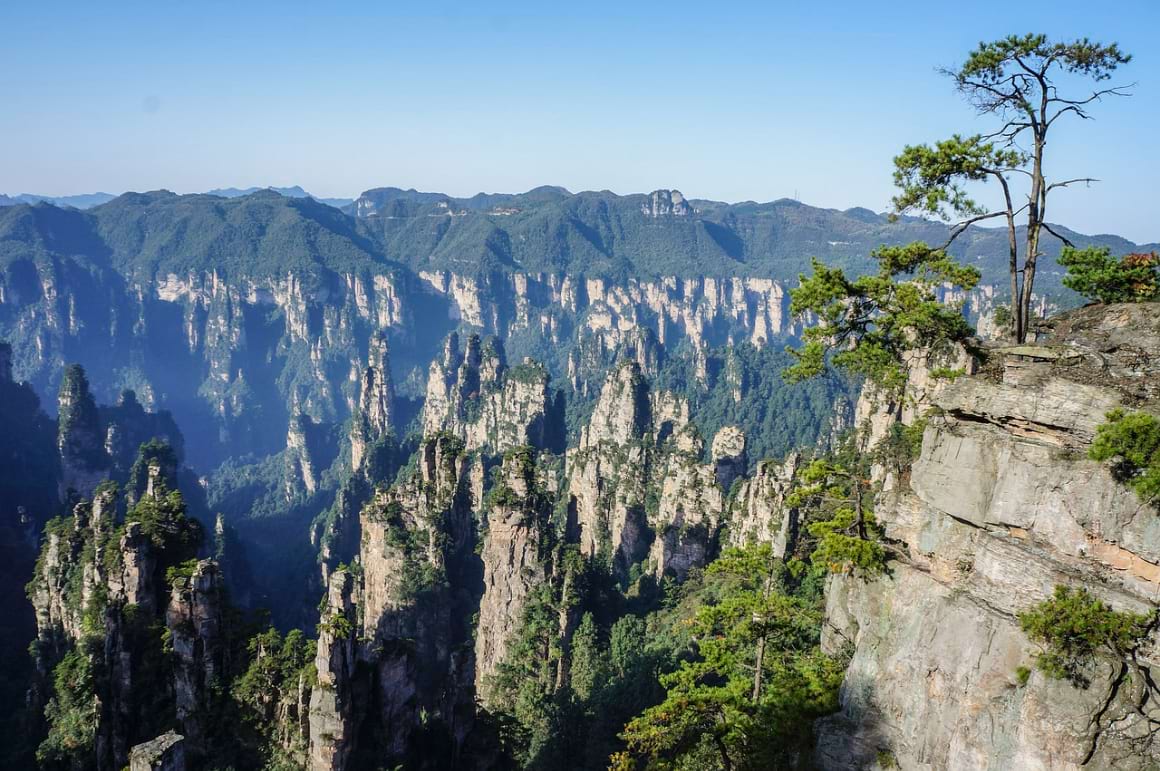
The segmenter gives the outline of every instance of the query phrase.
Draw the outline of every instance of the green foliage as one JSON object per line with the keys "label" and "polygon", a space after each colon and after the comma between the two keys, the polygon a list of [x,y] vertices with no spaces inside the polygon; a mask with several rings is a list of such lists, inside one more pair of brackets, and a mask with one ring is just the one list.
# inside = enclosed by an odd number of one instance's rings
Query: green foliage
{"label": "green foliage", "polygon": [[881,542],[882,534],[870,507],[872,496],[866,469],[840,458],[829,457],[816,459],[800,471],[794,488],[787,498],[787,505],[800,508],[805,515],[806,531],[813,541],[809,559],[812,565],[834,572],[855,570],[869,576],[885,571],[888,555]]}
{"label": "green foliage", "polygon": [[166,583],[171,586],[175,583],[187,581],[192,577],[196,569],[198,562],[197,558],[192,558],[177,565],[169,567],[166,571]]}
{"label": "green foliage", "polygon": [[937,216],[947,222],[954,218],[982,215],[986,210],[972,199],[962,184],[966,182],[985,182],[995,171],[1021,166],[1025,161],[1024,155],[1018,151],[1000,147],[978,135],[965,137],[956,134],[952,138],[929,145],[906,146],[900,155],[895,158],[894,183],[902,190],[892,200],[895,212],[916,210]]}
{"label": "green foliage", "polygon": [[244,749],[255,753],[265,768],[281,768],[285,763],[283,744],[289,745],[290,749],[302,752],[306,750],[306,738],[295,721],[279,721],[279,710],[296,706],[300,685],[312,686],[316,680],[314,665],[315,642],[306,638],[300,630],[292,630],[283,637],[275,628],[271,627],[251,638],[247,644],[248,666],[231,684],[229,692],[240,717],[239,740]]}
{"label": "green foliage", "polygon": [[1050,678],[1067,680],[1077,687],[1086,688],[1090,685],[1089,667],[1101,655],[1121,661],[1132,656],[1155,623],[1157,614],[1138,614],[1114,610],[1083,588],[1057,586],[1052,597],[1019,614],[1021,626],[1029,638],[1044,646],[1036,658],[1037,667]]}
{"label": "green foliage", "polygon": [[522,766],[543,753],[552,738],[562,707],[555,696],[556,669],[565,651],[559,637],[559,620],[552,585],[541,585],[529,595],[507,657],[500,665],[492,682],[488,685],[494,693],[498,711],[510,716],[509,730],[504,742]]}
{"label": "green foliage", "polygon": [[47,736],[37,751],[37,758],[41,763],[86,764],[94,757],[96,733],[99,722],[100,704],[96,691],[96,672],[92,657],[84,650],[72,650],[64,655],[53,671],[53,695],[45,709],[45,715],[49,728]]}
{"label": "green foliage", "polygon": [[1129,485],[1143,501],[1153,504],[1160,502],[1160,418],[1145,412],[1126,412],[1120,408],[1107,413],[1107,421],[1098,427],[1097,434],[1089,451],[1089,456],[1096,461],[1113,461],[1113,473],[1117,479]]}
{"label": "green foliage", "polygon": [[967,373],[964,368],[935,367],[930,372],[931,377],[937,379],[952,381],[953,382]]}
{"label": "green foliage", "polygon": [[808,527],[809,534],[819,541],[812,557],[814,564],[824,565],[834,572],[856,569],[869,574],[881,573],[885,569],[887,554],[880,542],[871,539],[880,538],[881,534],[871,513],[867,511],[865,525],[870,537],[860,537],[856,531],[856,518],[853,509],[841,508],[836,511],[832,519],[811,523]]}
{"label": "green foliage", "polygon": [[336,611],[327,618],[319,622],[318,633],[327,633],[333,636],[337,640],[345,640],[350,638],[354,630],[353,622],[341,612]]}
{"label": "green foliage", "polygon": [[974,331],[962,314],[962,307],[941,302],[936,291],[945,284],[966,291],[978,284],[979,274],[975,268],[962,266],[942,251],[918,242],[902,247],[881,247],[871,255],[878,261],[878,272],[849,279],[841,268],[829,267],[815,259],[811,276],[800,275],[800,285],[791,290],[791,312],[796,316],[815,315],[820,323],[806,328],[801,348],[787,348],[798,361],[784,372],[791,381],[822,375],[829,361],[835,367],[864,377],[889,392],[901,392],[907,377],[906,353],[916,349],[937,349],[969,337]]}
{"label": "green foliage", "polygon": [[176,452],[168,443],[153,439],[141,445],[130,471],[126,488],[132,500],[140,499],[144,494],[147,487],[150,465],[157,465],[162,471],[162,479],[168,487],[173,488],[176,484],[175,476],[179,464]]}
{"label": "green foliage", "polygon": [[837,708],[837,689],[842,677],[843,663],[821,653],[817,646],[822,609],[786,592],[778,577],[782,574],[767,545],[729,550],[706,570],[706,580],[718,586],[717,600],[700,606],[684,621],[689,633],[690,651],[673,672],[660,677],[667,694],[661,703],[647,709],[627,725],[622,734],[631,754],[615,756],[613,764],[629,768],[631,756],[641,757],[649,767],[748,768],[785,767],[810,745],[813,720]]}
{"label": "green foliage", "polygon": [[1024,686],[1029,682],[1032,670],[1025,666],[1021,665],[1016,668],[1016,679],[1020,686]]}
{"label": "green foliage", "polygon": [[1108,247],[1089,246],[1083,250],[1065,246],[1058,261],[1060,265],[1068,270],[1062,281],[1064,286],[1100,303],[1133,302],[1153,301],[1160,297],[1160,257],[1156,253],[1146,254],[1131,254],[1119,259],[1113,257]]}
{"label": "green foliage", "polygon": [[921,453],[923,435],[928,421],[924,418],[915,421],[909,425],[899,422],[892,423],[886,434],[873,449],[876,460],[900,476],[908,472],[913,463]]}
{"label": "green foliage", "polygon": [[1059,68],[1066,73],[1087,76],[1096,81],[1106,80],[1121,65],[1131,61],[1131,55],[1123,53],[1115,43],[1109,45],[1099,44],[1085,38],[1072,41],[1052,42],[1043,34],[1028,34],[1023,36],[1013,35],[996,41],[980,43],[977,49],[971,53],[957,74],[958,79],[965,84],[968,79],[976,78],[982,83],[994,85],[1004,82],[1012,72],[1018,72],[1020,63],[1027,65],[1038,70],[1041,65]]}
{"label": "green foliage", "polygon": [[571,646],[571,689],[580,700],[589,700],[606,681],[610,674],[609,662],[602,649],[593,615],[585,612],[572,639]]}

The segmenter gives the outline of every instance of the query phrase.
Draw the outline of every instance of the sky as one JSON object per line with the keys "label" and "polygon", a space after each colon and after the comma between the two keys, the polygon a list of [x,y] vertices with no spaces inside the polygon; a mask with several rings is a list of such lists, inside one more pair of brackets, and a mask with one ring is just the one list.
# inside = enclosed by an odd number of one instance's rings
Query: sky
{"label": "sky", "polygon": [[480,192],[518,192],[544,184],[625,194],[674,187],[689,197],[731,201],[795,198],[815,206],[889,208],[892,158],[904,145],[988,129],[936,68],[958,64],[980,40],[1033,31],[1056,37],[1115,41],[1135,56],[1115,82],[1135,83],[1133,98],[1105,101],[1093,110],[1096,120],[1059,123],[1049,145],[1049,174],[1098,177],[1099,185],[1062,191],[1050,203],[1049,219],[1087,233],[1117,233],[1139,242],[1160,241],[1156,183],[1160,176],[1160,50],[1160,1],[1028,2],[746,3],[603,3],[425,3],[153,2],[0,3],[0,192],[51,195],[160,189],[188,192],[231,186],[301,185],[317,196],[352,197],[371,187],[398,186],[465,196]]}

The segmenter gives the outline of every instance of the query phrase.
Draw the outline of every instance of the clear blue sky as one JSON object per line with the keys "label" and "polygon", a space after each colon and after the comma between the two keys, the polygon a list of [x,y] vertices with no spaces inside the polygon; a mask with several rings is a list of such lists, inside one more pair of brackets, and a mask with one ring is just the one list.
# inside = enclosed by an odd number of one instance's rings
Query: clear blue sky
{"label": "clear blue sky", "polygon": [[627,193],[674,186],[690,196],[734,201],[794,196],[817,206],[887,208],[892,157],[904,144],[983,127],[934,67],[955,64],[981,39],[1032,31],[1118,42],[1136,56],[1122,76],[1138,83],[1135,97],[1103,104],[1096,122],[1067,124],[1052,143],[1053,172],[1100,177],[1099,187],[1066,192],[1055,201],[1050,218],[1086,232],[1118,232],[1138,241],[1160,240],[1156,184],[1160,176],[1160,53],[1160,4],[1153,0],[1104,2],[654,3],[318,3],[196,2],[39,3],[14,1],[0,5],[0,192],[52,194],[165,188],[182,192],[225,186],[300,184],[319,196],[352,196],[369,187],[393,185],[465,195],[480,191],[520,191],[542,184]]}

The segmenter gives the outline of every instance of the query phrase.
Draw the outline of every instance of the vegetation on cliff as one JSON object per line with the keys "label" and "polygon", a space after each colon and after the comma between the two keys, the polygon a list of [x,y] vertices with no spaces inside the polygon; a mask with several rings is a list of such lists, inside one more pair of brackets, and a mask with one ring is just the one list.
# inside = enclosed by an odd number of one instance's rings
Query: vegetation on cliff
{"label": "vegetation on cliff", "polygon": [[1066,268],[1067,272],[1063,279],[1064,286],[1090,299],[1103,303],[1152,301],[1160,297],[1160,256],[1156,252],[1127,254],[1121,258],[1114,258],[1109,247],[1089,247],[1080,249],[1065,247],[1059,259],[1060,266]]}
{"label": "vegetation on cliff", "polygon": [[1107,415],[1107,421],[1098,427],[1096,436],[1089,451],[1089,456],[1096,461],[1111,461],[1114,475],[1121,481],[1130,486],[1143,501],[1154,505],[1160,502],[1160,418],[1145,412],[1128,412],[1118,408]]}

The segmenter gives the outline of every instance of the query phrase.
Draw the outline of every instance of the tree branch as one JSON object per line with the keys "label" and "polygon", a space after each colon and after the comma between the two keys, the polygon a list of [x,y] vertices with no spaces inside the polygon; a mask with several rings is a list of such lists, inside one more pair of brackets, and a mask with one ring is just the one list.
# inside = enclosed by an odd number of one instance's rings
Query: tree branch
{"label": "tree branch", "polygon": [[1066,187],[1072,184],[1080,182],[1088,183],[1099,182],[1099,180],[1094,178],[1077,178],[1054,183],[1047,186],[1044,191],[1044,194],[1058,187]]}
{"label": "tree branch", "polygon": [[1042,227],[1061,241],[1068,247],[1074,247],[1074,244],[1068,239],[1055,231],[1047,222],[1042,223]]}

